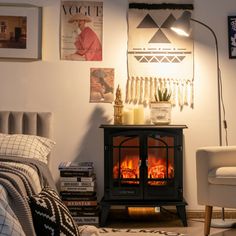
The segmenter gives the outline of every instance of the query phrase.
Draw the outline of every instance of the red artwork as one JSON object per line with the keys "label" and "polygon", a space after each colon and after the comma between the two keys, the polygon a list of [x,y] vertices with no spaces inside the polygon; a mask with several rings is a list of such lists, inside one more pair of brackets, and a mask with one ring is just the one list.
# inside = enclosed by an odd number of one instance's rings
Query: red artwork
{"label": "red artwork", "polygon": [[114,69],[110,68],[91,68],[90,71],[90,85],[91,83],[90,90],[90,102],[95,102],[112,103],[114,99],[114,93],[113,95],[114,87]]}

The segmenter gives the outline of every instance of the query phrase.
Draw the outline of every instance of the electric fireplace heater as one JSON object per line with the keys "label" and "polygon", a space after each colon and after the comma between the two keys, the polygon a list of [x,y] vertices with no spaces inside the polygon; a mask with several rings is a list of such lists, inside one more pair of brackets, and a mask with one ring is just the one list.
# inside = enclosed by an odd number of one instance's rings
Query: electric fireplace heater
{"label": "electric fireplace heater", "polygon": [[187,226],[185,206],[187,205],[183,197],[183,129],[188,127],[181,125],[155,126],[153,125],[100,125],[104,130],[104,196],[101,201],[101,212],[100,225],[105,226],[111,205],[138,206],[176,206],[177,212],[184,226]]}

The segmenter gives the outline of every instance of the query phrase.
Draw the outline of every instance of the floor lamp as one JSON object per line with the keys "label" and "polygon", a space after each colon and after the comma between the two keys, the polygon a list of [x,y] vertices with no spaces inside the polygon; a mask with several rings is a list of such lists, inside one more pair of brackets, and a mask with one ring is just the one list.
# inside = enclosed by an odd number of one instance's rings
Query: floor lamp
{"label": "floor lamp", "polygon": [[[216,55],[217,77],[217,87],[218,91],[217,91],[218,113],[218,123],[219,141],[219,145],[222,146],[222,118],[221,113],[223,107],[224,115],[224,121],[223,119],[224,128],[226,132],[226,145],[228,145],[227,136],[227,123],[225,119],[225,112],[222,94],[222,85],[220,68],[219,63],[219,58],[218,41],[215,33],[212,28],[209,27],[209,26],[202,22],[195,19],[191,18],[191,12],[187,11],[184,11],[182,15],[175,22],[170,29],[182,36],[189,37],[191,32],[191,28],[190,21],[196,22],[197,23],[203,26],[209,30],[212,34],[214,38],[215,42]],[[222,208],[222,218],[223,219],[219,220],[212,221],[211,226],[214,227],[232,227],[235,222],[236,221],[229,220],[225,220],[224,212],[224,208]]]}

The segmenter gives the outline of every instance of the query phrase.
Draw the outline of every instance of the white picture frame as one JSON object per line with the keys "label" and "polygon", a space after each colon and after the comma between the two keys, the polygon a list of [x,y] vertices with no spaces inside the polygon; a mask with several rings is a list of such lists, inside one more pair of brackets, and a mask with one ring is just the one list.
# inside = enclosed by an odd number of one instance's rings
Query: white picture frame
{"label": "white picture frame", "polygon": [[0,59],[26,59],[37,60],[41,59],[42,55],[42,8],[37,6],[27,4],[13,5],[5,5],[1,4],[0,7]]}

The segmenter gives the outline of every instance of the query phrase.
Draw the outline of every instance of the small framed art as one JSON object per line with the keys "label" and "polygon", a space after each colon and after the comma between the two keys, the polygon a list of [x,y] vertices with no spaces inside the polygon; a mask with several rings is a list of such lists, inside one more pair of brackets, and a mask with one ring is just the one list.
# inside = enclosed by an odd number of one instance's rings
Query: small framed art
{"label": "small framed art", "polygon": [[236,58],[236,16],[228,16],[228,38],[229,54],[229,58]]}
{"label": "small framed art", "polygon": [[42,8],[37,6],[29,5],[17,5],[2,5],[1,3],[0,8],[0,58],[13,59],[32,59],[36,60],[41,59],[42,31]]}

